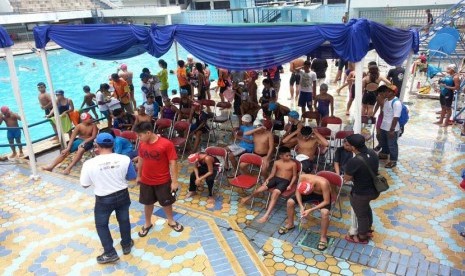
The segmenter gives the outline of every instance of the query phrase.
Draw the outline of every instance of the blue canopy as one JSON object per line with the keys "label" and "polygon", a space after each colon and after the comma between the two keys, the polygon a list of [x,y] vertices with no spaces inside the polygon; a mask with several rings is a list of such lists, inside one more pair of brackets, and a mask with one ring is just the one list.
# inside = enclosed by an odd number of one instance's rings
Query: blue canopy
{"label": "blue canopy", "polygon": [[[52,40],[65,49],[92,58],[110,60],[132,57],[147,52],[156,57],[160,57],[168,51],[175,40],[189,52],[201,60],[216,66],[233,70],[261,69],[285,63],[306,54],[323,52],[328,53],[334,53],[342,59],[358,63],[371,49],[376,49],[380,57],[385,60],[388,64],[395,65],[402,63],[408,56],[410,51],[418,52],[419,46],[419,38],[418,31],[414,29],[406,30],[392,28],[364,19],[353,19],[347,24],[255,26],[224,26],[178,25],[161,26],[113,25],[100,24],[92,25],[50,25],[35,27],[34,32],[35,43],[37,48],[44,48],[48,41]],[[322,50],[329,45],[333,51]]]}
{"label": "blue canopy", "polygon": [[2,27],[0,25],[0,48],[3,48],[10,47],[14,44],[6,30]]}

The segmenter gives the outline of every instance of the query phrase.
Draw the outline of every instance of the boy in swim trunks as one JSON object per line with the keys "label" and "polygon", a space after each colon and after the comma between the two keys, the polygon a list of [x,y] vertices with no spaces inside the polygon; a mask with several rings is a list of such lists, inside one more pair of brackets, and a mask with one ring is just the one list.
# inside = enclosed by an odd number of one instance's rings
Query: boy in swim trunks
{"label": "boy in swim trunks", "polygon": [[265,214],[257,221],[262,224],[268,220],[273,209],[279,197],[283,192],[292,188],[297,179],[297,162],[291,159],[290,149],[286,147],[280,147],[278,151],[279,155],[279,160],[275,161],[272,170],[270,174],[263,184],[250,195],[246,197],[241,199],[241,203],[243,204],[247,203],[250,199],[267,190],[272,189],[271,193],[271,198],[270,203]]}
{"label": "boy in swim trunks", "polygon": [[[7,106],[2,106],[1,109],[0,120],[0,124],[2,124],[4,120],[7,127],[19,127],[18,120],[22,120],[18,114],[11,112]],[[16,150],[14,145],[14,141],[16,141],[16,144],[21,144],[21,129],[17,128],[13,129],[8,129],[7,132],[7,138],[9,143],[12,150],[12,155],[11,153],[10,158],[13,158],[17,156]],[[19,157],[23,157],[24,156],[21,145],[18,145],[19,151]]]}
{"label": "boy in swim trunks", "polygon": [[94,100],[96,99],[96,95],[93,93],[91,93],[91,90],[89,86],[87,85],[86,84],[83,88],[83,90],[85,94],[83,101],[80,108],[81,110],[85,104],[88,109],[88,107],[92,107],[90,109],[94,115],[97,120],[98,118],[98,116],[96,112]]}

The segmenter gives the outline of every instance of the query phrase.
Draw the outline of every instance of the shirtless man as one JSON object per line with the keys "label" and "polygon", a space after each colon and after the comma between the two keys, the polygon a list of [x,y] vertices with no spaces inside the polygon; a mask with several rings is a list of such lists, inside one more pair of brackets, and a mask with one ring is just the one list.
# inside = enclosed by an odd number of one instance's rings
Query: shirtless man
{"label": "shirtless man", "polygon": [[50,94],[46,93],[46,86],[43,82],[39,82],[37,85],[38,91],[39,89],[38,99],[42,110],[44,110],[45,114],[45,115],[49,115],[49,114],[52,109],[52,100]]}
{"label": "shirtless man", "polygon": [[290,96],[289,100],[294,100],[294,83],[295,85],[295,98],[296,100],[299,96],[300,88],[300,75],[298,71],[303,67],[305,61],[304,59],[298,58],[299,59],[295,59],[290,62],[290,70],[291,74],[290,81]]}
{"label": "shirtless man", "polygon": [[93,93],[91,93],[91,90],[89,86],[85,85],[83,88],[83,90],[85,94],[80,109],[81,109],[86,105],[87,109],[89,107],[93,107],[90,109],[94,115],[97,120],[98,118],[98,116],[96,112],[94,99],[95,100],[96,99],[96,95]]}
{"label": "shirtless man", "polygon": [[279,151],[279,160],[275,161],[272,170],[270,174],[263,184],[250,195],[240,200],[242,204],[247,203],[250,199],[267,190],[274,188],[274,190],[272,191],[270,203],[265,214],[256,222],[261,223],[265,223],[269,218],[271,213],[279,197],[283,192],[292,188],[297,179],[297,165],[295,161],[291,159],[290,149],[286,147],[280,147],[278,153]]}
{"label": "shirtless man", "polygon": [[93,142],[96,136],[98,131],[97,126],[93,123],[93,119],[89,113],[82,113],[80,117],[81,123],[76,126],[70,138],[67,148],[63,150],[59,156],[48,166],[41,168],[44,170],[51,171],[67,157],[70,153],[77,152],[72,161],[64,171],[63,174],[69,174],[72,168],[82,157],[85,152],[93,148]]}
{"label": "shirtless man", "polygon": [[303,126],[300,130],[298,129],[283,139],[282,143],[286,143],[294,137],[297,137],[297,152],[298,154],[296,158],[302,163],[302,171],[305,173],[312,173],[313,169],[315,156],[317,153],[318,147],[321,145],[328,148],[329,144],[328,141],[320,134],[318,132],[316,128],[312,128],[308,126]]}
{"label": "shirtless man", "polygon": [[132,127],[132,131],[134,131],[136,126],[137,125],[142,122],[148,122],[152,124],[153,126],[154,121],[155,121],[153,117],[146,114],[144,105],[140,105],[142,106],[139,106],[138,113],[137,115],[134,115],[135,119],[135,121]]}
{"label": "shirtless man", "polygon": [[[18,114],[11,112],[7,106],[2,106],[1,108],[0,121],[0,126],[4,121],[7,127],[19,127],[18,120],[22,120]],[[14,158],[17,154],[14,144],[15,140],[17,144],[21,144],[21,131],[20,127],[15,129],[8,129],[7,132],[7,137],[12,153],[9,158]],[[18,145],[19,151],[19,157],[23,157],[24,156],[21,145]]]}
{"label": "shirtless man", "polygon": [[131,100],[134,110],[138,109],[137,108],[136,101],[134,96],[134,92],[133,77],[133,72],[127,70],[127,66],[126,64],[122,64],[118,70],[117,68],[117,72],[120,78],[122,78],[126,81],[129,86],[131,98]]}
{"label": "shirtless man", "polygon": [[256,128],[252,130],[248,131],[243,134],[246,136],[253,135],[254,149],[253,153],[258,155],[262,157],[263,162],[262,169],[262,175],[265,177],[269,176],[267,171],[269,167],[271,160],[272,153],[274,148],[274,141],[273,136],[271,131],[272,125],[271,121],[265,120],[262,125],[260,125]]}
{"label": "shirtless man", "polygon": [[[280,228],[278,232],[280,234],[284,234],[295,228],[294,221],[296,202],[300,208],[301,218],[307,217],[312,212],[316,210],[320,210],[321,216],[321,228],[320,241],[317,248],[318,250],[323,251],[327,248],[327,232],[329,224],[329,217],[331,206],[331,193],[330,184],[326,178],[310,174],[302,174],[300,177],[300,182],[294,196],[287,200],[287,220],[286,225]],[[306,202],[314,202],[316,201],[320,203],[305,211],[304,204]],[[301,189],[300,185],[305,185],[306,189]],[[304,194],[300,193],[304,190]]]}

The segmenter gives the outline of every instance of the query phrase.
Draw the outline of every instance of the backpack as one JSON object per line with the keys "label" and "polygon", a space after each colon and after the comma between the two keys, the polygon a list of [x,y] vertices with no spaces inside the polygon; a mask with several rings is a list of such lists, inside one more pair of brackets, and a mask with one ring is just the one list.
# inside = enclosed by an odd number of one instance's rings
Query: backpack
{"label": "backpack", "polygon": [[[402,128],[406,125],[409,120],[409,112],[408,108],[405,104],[401,102],[402,106],[401,114],[398,121],[401,128]],[[399,100],[396,96],[392,102],[391,104],[391,108],[393,108],[393,104],[397,101]]]}

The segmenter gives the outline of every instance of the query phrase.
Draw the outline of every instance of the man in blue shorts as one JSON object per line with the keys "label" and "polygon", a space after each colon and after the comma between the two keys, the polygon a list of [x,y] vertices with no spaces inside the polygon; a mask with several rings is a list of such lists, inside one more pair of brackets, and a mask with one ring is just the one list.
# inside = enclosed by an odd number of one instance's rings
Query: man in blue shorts
{"label": "man in blue shorts", "polygon": [[305,61],[304,64],[303,71],[300,71],[300,93],[299,97],[298,104],[302,109],[302,115],[306,110],[307,106],[311,112],[313,110],[312,103],[312,99],[316,97],[316,85],[317,77],[315,72],[311,71],[310,67],[311,65],[309,61]]}
{"label": "man in blue shorts", "polygon": [[22,120],[18,114],[11,112],[7,106],[2,106],[1,109],[0,120],[0,124],[2,124],[4,120],[7,127],[15,127],[17,128],[8,129],[7,132],[7,138],[9,143],[12,150],[12,155],[11,153],[10,158],[14,158],[17,154],[14,144],[15,140],[17,145],[18,144],[19,152],[19,157],[23,157],[24,155],[22,150],[21,141],[21,129],[16,127],[19,127],[18,120]]}

